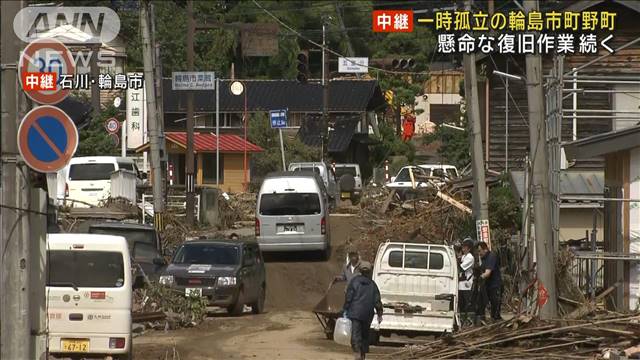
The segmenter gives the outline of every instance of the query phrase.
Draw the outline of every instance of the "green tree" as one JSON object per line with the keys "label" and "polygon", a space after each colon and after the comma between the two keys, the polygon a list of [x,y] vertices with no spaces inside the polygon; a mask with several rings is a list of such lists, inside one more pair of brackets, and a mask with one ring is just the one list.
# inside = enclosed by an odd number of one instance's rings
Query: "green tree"
{"label": "green tree", "polygon": [[[271,128],[268,118],[265,113],[258,113],[250,118],[248,133],[248,139],[249,141],[262,147],[265,151],[252,155],[253,166],[253,170],[252,174],[256,179],[260,179],[270,172],[282,170],[282,162],[278,131]],[[286,160],[286,163],[305,161],[319,161],[321,154],[319,149],[307,146],[298,139],[283,134]]]}
{"label": "green tree", "polygon": [[109,106],[101,112],[97,118],[93,118],[89,126],[79,131],[79,135],[80,141],[75,156],[90,156],[113,155],[118,155],[120,147],[114,144],[105,127],[105,121],[112,117],[116,117],[118,111],[114,106]]}

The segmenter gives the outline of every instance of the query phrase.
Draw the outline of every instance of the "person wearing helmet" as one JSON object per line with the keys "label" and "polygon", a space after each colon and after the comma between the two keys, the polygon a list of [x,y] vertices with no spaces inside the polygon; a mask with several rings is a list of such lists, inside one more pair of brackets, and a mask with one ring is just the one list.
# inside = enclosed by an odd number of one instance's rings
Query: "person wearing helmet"
{"label": "person wearing helmet", "polygon": [[460,315],[461,326],[472,325],[472,318],[474,310],[473,303],[473,294],[472,290],[473,282],[473,269],[475,261],[472,251],[474,245],[472,239],[467,238],[462,242],[461,251],[462,253],[459,259],[459,298],[458,310]]}

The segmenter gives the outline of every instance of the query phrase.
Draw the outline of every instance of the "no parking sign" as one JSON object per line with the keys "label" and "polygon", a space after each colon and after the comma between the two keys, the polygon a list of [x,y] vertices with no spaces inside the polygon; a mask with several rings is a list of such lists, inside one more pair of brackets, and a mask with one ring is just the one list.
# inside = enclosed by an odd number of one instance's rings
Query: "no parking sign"
{"label": "no parking sign", "polygon": [[66,166],[75,153],[78,145],[78,132],[76,126],[66,113],[54,106],[44,105],[31,110],[22,121],[18,130],[18,148],[23,159],[33,170],[45,173],[58,171]]}
{"label": "no parking sign", "polygon": [[61,101],[69,94],[70,90],[66,89],[63,90],[60,82],[63,76],[72,75],[75,73],[75,65],[73,57],[71,53],[65,45],[59,41],[52,39],[39,39],[28,44],[22,53],[19,64],[19,77],[22,88],[29,97],[34,101],[41,104],[55,104]]}

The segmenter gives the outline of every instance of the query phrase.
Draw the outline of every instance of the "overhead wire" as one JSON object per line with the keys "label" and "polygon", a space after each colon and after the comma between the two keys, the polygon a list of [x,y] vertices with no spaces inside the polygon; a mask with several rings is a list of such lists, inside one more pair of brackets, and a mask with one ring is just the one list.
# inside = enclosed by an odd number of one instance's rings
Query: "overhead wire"
{"label": "overhead wire", "polygon": [[282,26],[302,39],[321,49],[339,57],[345,58],[345,62],[346,61],[359,66],[385,73],[397,75],[428,75],[430,72],[421,72],[399,71],[389,70],[378,67],[367,65],[366,66],[359,64],[336,51],[330,48],[310,39],[302,34],[297,30],[287,24],[275,15],[265,8],[256,0],[252,0],[253,3],[271,17]]}

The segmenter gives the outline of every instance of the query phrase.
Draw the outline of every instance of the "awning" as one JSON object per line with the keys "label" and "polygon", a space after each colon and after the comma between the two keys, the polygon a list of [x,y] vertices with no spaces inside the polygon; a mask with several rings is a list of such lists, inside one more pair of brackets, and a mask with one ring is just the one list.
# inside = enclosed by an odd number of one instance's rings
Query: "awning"
{"label": "awning", "polygon": [[[220,152],[227,153],[243,153],[245,148],[245,142],[247,152],[252,153],[264,151],[261,147],[245,140],[241,137],[237,135],[225,134],[221,134],[219,142],[220,144]],[[217,138],[215,134],[211,133],[194,133],[194,152],[215,152],[216,148]],[[167,132],[165,135],[166,140],[186,149],[187,137],[186,132]],[[150,144],[146,143],[136,149],[135,152],[140,152],[148,150]]]}

